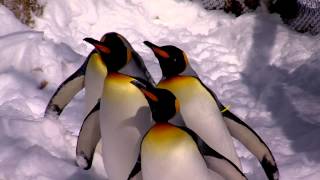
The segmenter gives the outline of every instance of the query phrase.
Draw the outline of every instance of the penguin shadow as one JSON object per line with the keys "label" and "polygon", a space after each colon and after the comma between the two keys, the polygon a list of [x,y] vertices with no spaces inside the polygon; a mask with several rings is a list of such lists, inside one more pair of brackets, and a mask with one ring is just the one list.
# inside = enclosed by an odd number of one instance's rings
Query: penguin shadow
{"label": "penguin shadow", "polygon": [[136,128],[139,132],[140,134],[144,135],[144,133],[151,127],[147,127],[145,123],[144,119],[150,119],[150,123],[152,119],[151,114],[150,108],[147,106],[143,106],[145,107],[140,107],[135,115],[130,118],[126,119],[119,128],[128,127],[132,127]]}
{"label": "penguin shadow", "polygon": [[[139,130],[140,134],[144,135],[144,133],[148,131],[155,123],[152,118],[152,114],[149,107],[147,106],[146,106],[139,108],[139,109],[136,114],[136,115],[124,121],[124,122],[121,127],[135,127]],[[177,112],[175,116],[170,119],[169,123],[170,123],[176,126],[186,126],[184,122],[182,117],[181,112]],[[147,127],[143,119],[150,119],[151,125],[150,127]],[[140,131],[143,130],[143,132]]]}
{"label": "penguin shadow", "polygon": [[75,159],[65,158],[66,159],[61,159],[63,160],[68,164],[74,167],[75,169],[75,171],[70,176],[65,179],[68,180],[109,180],[105,176],[98,173],[98,170],[93,167],[92,166],[89,170],[85,170],[81,168],[76,164]]}
{"label": "penguin shadow", "polygon": [[[320,142],[317,137],[320,133],[320,112],[314,112],[308,113],[306,111],[318,108],[320,110],[320,93],[319,89],[320,85],[320,54],[315,54],[307,60],[302,60],[306,62],[291,73],[283,67],[270,65],[271,53],[275,45],[276,31],[277,27],[277,23],[261,23],[263,20],[256,21],[253,33],[253,37],[254,41],[248,56],[248,64],[242,74],[242,82],[248,87],[249,91],[259,103],[265,105],[267,111],[271,113],[272,118],[276,124],[266,125],[271,127],[280,127],[284,134],[290,142],[291,148],[297,153],[301,153],[305,154],[309,161],[313,161],[320,162]],[[304,97],[300,96],[310,96],[313,102],[308,101],[310,100],[301,101]],[[270,147],[273,152],[277,160],[277,153]],[[266,35],[265,31],[270,32]]]}
{"label": "penguin shadow", "polygon": [[80,169],[66,179],[67,180],[109,180],[105,178],[106,177],[100,176],[97,174],[92,170],[82,170]]}

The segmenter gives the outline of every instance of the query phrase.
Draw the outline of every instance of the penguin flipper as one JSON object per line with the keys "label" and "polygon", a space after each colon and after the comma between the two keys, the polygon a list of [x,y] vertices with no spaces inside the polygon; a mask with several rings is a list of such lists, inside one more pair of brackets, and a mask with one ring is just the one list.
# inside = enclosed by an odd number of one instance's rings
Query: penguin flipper
{"label": "penguin flipper", "polygon": [[86,62],[77,71],[70,76],[62,83],[59,86],[55,92],[52,96],[45,110],[44,117],[48,117],[50,115],[59,116],[65,107],[71,100],[80,90],[84,88],[84,78]]}
{"label": "penguin flipper", "polygon": [[203,140],[194,132],[190,129],[186,127],[179,127],[182,129],[186,131],[194,140],[197,144],[200,152],[204,158],[206,162],[208,169],[209,169],[216,172],[226,179],[239,180],[247,180],[247,178],[242,172],[234,163],[224,156],[210,147],[210,146],[206,144],[204,140]]}
{"label": "penguin flipper", "polygon": [[[231,161],[225,158],[220,158],[215,156],[209,155],[204,155],[204,158],[206,162],[208,169],[209,169],[217,173],[226,179],[239,180],[247,180],[247,178]],[[220,153],[219,155],[221,155]]]}
{"label": "penguin flipper", "polygon": [[269,180],[278,180],[279,178],[279,173],[276,162],[272,154],[272,153],[268,147],[258,134],[245,123],[242,121],[236,116],[228,110],[223,113],[224,119],[228,129],[229,129],[231,135],[241,142],[246,148],[256,156],[264,170]]}
{"label": "penguin flipper", "polygon": [[142,179],[141,174],[142,174],[141,171],[141,159],[140,154],[139,156],[134,167],[129,175],[128,180],[138,180]]}
{"label": "penguin flipper", "polygon": [[226,179],[239,180],[247,180],[247,178],[242,172],[234,163],[224,156],[210,147],[199,137],[199,138],[198,142],[202,144],[201,152],[203,155],[209,169],[216,172]]}
{"label": "penguin flipper", "polygon": [[225,107],[219,100],[213,91],[210,89],[198,78],[201,84],[205,87],[215,100],[221,112],[223,109],[224,111],[222,115],[229,131],[231,135],[242,143],[250,152],[256,156],[263,168],[269,180],[279,180],[279,172],[277,167],[276,162],[269,148],[268,147],[258,134],[239,118],[227,109]]}
{"label": "penguin flipper", "polygon": [[100,129],[99,115],[100,107],[100,98],[97,103],[93,109],[90,112],[85,119],[80,130],[77,142],[76,153],[76,162],[79,167],[81,167],[86,170],[90,169],[92,164],[94,152],[96,147],[98,143],[101,138]]}

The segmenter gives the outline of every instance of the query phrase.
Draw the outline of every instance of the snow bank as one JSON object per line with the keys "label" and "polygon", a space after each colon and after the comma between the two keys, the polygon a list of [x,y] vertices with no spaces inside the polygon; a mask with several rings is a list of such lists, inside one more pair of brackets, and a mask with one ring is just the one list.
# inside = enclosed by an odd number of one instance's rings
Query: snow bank
{"label": "snow bank", "polygon": [[[82,122],[83,93],[79,94],[66,109],[59,120],[42,118],[43,112],[50,97],[59,84],[69,75],[82,64],[86,55],[90,52],[92,47],[81,40],[88,36],[98,38],[107,32],[116,31],[124,35],[145,60],[147,66],[157,81],[161,78],[160,70],[153,54],[142,42],[148,40],[160,45],[174,44],[185,50],[191,59],[191,64],[206,84],[217,93],[218,97],[262,136],[274,154],[279,166],[282,180],[317,180],[320,176],[320,142],[318,138],[320,131],[320,71],[319,67],[320,51],[319,36],[311,37],[293,32],[282,24],[279,17],[257,13],[247,14],[237,18],[219,11],[205,11],[198,4],[188,1],[158,0],[133,0],[129,1],[85,0],[56,0],[47,2],[43,17],[36,19],[36,28],[32,30],[18,22],[6,8],[0,6],[0,22],[7,27],[0,30],[0,81],[0,140],[0,179],[37,179],[41,180],[58,179],[105,179],[101,157],[97,156],[91,171],[84,171],[76,167],[74,163],[76,137]],[[244,167],[244,171],[250,179],[264,179],[264,173],[256,159],[240,144],[236,142],[236,147]],[[49,82],[43,89],[39,87],[44,81]]]}

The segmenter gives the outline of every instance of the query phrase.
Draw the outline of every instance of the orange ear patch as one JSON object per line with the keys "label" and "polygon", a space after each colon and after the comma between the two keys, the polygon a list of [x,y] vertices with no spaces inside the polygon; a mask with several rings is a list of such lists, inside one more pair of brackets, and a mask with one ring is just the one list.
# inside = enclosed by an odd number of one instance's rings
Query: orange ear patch
{"label": "orange ear patch", "polygon": [[132,53],[130,49],[127,49],[127,63],[129,63],[132,58]]}
{"label": "orange ear patch", "polygon": [[96,48],[101,51],[107,54],[111,53],[111,50],[107,47],[100,45],[96,44],[94,45],[95,47]]}
{"label": "orange ear patch", "polygon": [[186,53],[183,52],[183,54],[184,60],[186,64],[189,64],[188,58],[186,54]]}
{"label": "orange ear patch", "polygon": [[143,93],[143,94],[149,98],[153,101],[157,102],[159,100],[157,96],[150,92],[145,90],[146,89],[140,89]]}
{"label": "orange ear patch", "polygon": [[180,110],[180,104],[178,100],[176,98],[175,103],[176,112],[179,112]]}
{"label": "orange ear patch", "polygon": [[166,58],[166,59],[170,57],[168,53],[165,51],[159,48],[152,48],[155,53],[164,58]]}

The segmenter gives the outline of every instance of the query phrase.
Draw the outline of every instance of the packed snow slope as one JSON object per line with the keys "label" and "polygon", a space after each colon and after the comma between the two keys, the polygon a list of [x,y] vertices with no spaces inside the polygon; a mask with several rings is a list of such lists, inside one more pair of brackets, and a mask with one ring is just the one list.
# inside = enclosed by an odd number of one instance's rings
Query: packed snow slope
{"label": "packed snow slope", "polygon": [[[152,52],[141,42],[148,40],[160,45],[173,44],[185,50],[190,58],[190,62],[201,78],[218,96],[227,105],[231,105],[231,109],[257,132],[268,144],[278,163],[282,180],[320,180],[320,37],[297,33],[287,28],[276,15],[263,14],[259,11],[236,18],[221,11],[204,11],[199,4],[188,1],[168,0],[112,0],[50,0],[42,1],[46,6],[43,17],[36,19],[36,28],[32,29],[22,24],[4,7],[0,6],[0,163],[0,180],[70,180],[107,179],[102,165],[101,156],[97,153],[92,170],[83,171],[74,164],[76,139],[83,119],[83,92],[79,93],[58,120],[53,118],[43,118],[44,110],[49,99],[59,84],[80,66],[93,47],[81,41],[86,37],[100,38],[106,32],[115,31],[124,35],[141,55],[155,79],[159,80],[161,75],[159,67]],[[257,160],[240,144],[236,142],[237,151],[244,167],[244,171],[250,180],[265,180],[265,176]],[[41,87],[47,81],[47,86]]]}

